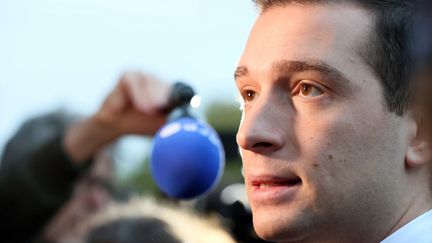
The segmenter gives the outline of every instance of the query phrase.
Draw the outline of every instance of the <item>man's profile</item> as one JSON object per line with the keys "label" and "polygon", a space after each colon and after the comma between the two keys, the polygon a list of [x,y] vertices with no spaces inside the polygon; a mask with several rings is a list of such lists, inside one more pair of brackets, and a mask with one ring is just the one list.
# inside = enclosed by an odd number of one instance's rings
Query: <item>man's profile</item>
{"label": "man's profile", "polygon": [[[375,242],[397,240],[403,238],[398,230],[404,227],[406,235],[409,222],[420,219],[432,226],[431,193],[430,148],[420,135],[417,118],[410,110],[410,79],[408,41],[412,15],[410,1],[355,0],[351,1],[322,1],[256,0],[260,14],[252,30],[235,74],[238,89],[243,98],[243,117],[237,136],[242,155],[247,191],[253,214],[254,226],[259,236],[267,240],[279,242]],[[430,230],[413,235],[412,242],[431,239]]]}

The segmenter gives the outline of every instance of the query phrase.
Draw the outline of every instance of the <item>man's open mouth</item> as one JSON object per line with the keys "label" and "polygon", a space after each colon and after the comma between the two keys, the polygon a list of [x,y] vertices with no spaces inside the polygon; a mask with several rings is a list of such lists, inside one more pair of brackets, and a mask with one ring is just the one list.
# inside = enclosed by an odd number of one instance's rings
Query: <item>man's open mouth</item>
{"label": "man's open mouth", "polygon": [[256,203],[267,204],[275,205],[279,203],[286,203],[295,197],[295,196],[301,187],[302,183],[302,179],[294,174],[285,173],[282,177],[270,175],[271,176],[252,176],[248,177],[251,188],[250,195],[250,199],[256,206]]}
{"label": "man's open mouth", "polygon": [[256,180],[252,181],[252,184],[254,188],[259,189],[263,189],[275,187],[287,187],[296,186],[301,184],[301,179],[298,177],[294,177],[296,178],[285,179],[277,178],[279,179],[273,178],[275,179]]}

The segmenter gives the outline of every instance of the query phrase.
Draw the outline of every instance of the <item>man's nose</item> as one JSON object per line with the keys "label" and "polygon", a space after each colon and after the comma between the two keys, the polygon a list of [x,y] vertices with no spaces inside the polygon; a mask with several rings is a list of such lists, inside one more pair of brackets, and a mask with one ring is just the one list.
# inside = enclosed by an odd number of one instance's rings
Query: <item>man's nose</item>
{"label": "man's nose", "polygon": [[285,130],[289,128],[284,126],[285,114],[281,114],[280,111],[275,104],[269,101],[265,101],[263,102],[254,104],[251,108],[244,112],[237,136],[237,143],[242,149],[251,151],[257,153],[266,154],[277,151],[283,147],[285,142]]}

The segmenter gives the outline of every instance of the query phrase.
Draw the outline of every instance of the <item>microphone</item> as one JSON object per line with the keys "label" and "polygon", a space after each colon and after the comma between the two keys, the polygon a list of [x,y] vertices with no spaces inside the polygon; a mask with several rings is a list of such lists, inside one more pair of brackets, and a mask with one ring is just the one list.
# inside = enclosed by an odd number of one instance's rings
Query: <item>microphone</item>
{"label": "microphone", "polygon": [[150,167],[153,179],[160,190],[169,196],[178,199],[191,199],[202,196],[208,193],[217,186],[223,173],[225,162],[225,153],[220,138],[213,128],[204,122],[197,119],[192,116],[189,111],[190,102],[195,93],[191,87],[183,83],[176,83],[172,91],[170,101],[172,108],[177,107],[175,111],[180,111],[180,115],[172,119],[157,132],[154,139],[150,162]]}

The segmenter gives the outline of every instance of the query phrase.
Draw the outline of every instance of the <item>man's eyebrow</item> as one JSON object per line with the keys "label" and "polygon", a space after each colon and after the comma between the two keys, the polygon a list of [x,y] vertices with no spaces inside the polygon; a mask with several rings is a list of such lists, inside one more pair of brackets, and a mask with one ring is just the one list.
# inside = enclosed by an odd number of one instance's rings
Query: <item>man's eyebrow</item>
{"label": "man's eyebrow", "polygon": [[273,63],[272,67],[276,72],[283,73],[294,73],[308,71],[316,71],[328,76],[344,80],[349,82],[349,80],[345,75],[335,68],[323,62],[319,61],[305,62],[307,61],[281,61]]}
{"label": "man's eyebrow", "polygon": [[245,66],[241,66],[237,67],[237,68],[234,73],[234,78],[236,79],[243,76],[247,76],[248,74],[248,68]]}
{"label": "man's eyebrow", "polygon": [[324,62],[320,61],[294,61],[285,60],[277,62],[272,64],[273,70],[279,73],[286,73],[286,74],[303,72],[308,71],[315,71],[321,73],[325,77],[326,81],[330,82],[346,90],[347,91],[351,92],[351,88],[349,84],[352,83],[349,78],[348,78],[340,71]]}
{"label": "man's eyebrow", "polygon": [[[341,88],[347,92],[352,93],[352,89],[350,86],[351,81],[342,72],[322,61],[318,60],[299,61],[285,60],[281,60],[273,63],[271,67],[277,73],[279,73],[279,76],[284,75],[289,75],[295,73],[310,71],[315,71],[321,74],[327,81],[340,88]],[[247,66],[238,66],[234,74],[234,78],[237,79],[249,75],[249,71]]]}

